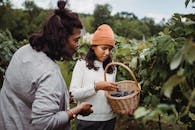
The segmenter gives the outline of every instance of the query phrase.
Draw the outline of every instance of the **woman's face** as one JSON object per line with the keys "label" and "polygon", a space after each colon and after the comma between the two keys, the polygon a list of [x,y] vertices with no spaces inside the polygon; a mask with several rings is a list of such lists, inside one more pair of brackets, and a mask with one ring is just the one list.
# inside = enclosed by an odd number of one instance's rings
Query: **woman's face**
{"label": "woman's face", "polygon": [[98,61],[104,62],[110,55],[111,53],[111,51],[113,47],[109,45],[99,45],[97,46],[92,46],[92,50],[93,49]]}
{"label": "woman's face", "polygon": [[67,49],[72,57],[73,55],[77,50],[79,47],[79,41],[81,33],[81,29],[77,28],[76,27],[73,31],[73,35],[70,35],[68,39],[68,43],[66,47],[66,51]]}

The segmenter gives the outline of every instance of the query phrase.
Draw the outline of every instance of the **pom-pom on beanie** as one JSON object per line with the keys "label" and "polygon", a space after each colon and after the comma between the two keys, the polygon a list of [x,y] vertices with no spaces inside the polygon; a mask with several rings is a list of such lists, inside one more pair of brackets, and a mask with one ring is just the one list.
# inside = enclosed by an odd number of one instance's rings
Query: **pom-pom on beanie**
{"label": "pom-pom on beanie", "polygon": [[113,47],[114,47],[115,43],[114,36],[114,34],[110,26],[106,24],[102,24],[104,25],[100,25],[95,32],[92,38],[91,45],[109,45]]}

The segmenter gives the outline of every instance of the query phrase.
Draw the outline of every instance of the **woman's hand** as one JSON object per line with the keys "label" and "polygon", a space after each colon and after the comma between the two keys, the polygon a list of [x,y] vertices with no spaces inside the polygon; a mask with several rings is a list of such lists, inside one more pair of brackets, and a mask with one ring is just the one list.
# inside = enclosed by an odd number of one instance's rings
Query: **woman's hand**
{"label": "woman's hand", "polygon": [[93,113],[93,110],[91,109],[92,105],[88,103],[84,102],[82,103],[76,107],[73,108],[68,111],[67,110],[70,119],[71,119],[75,116],[79,114],[83,116],[87,116],[91,113]]}
{"label": "woman's hand", "polygon": [[82,103],[77,107],[80,107],[80,111],[81,112],[77,113],[83,116],[87,116],[92,113],[93,113],[93,110],[91,109],[92,105],[88,103],[84,102]]}
{"label": "woman's hand", "polygon": [[117,84],[112,82],[104,81],[99,81],[101,82],[97,82],[95,85],[96,90],[101,90],[112,91],[117,89]]}

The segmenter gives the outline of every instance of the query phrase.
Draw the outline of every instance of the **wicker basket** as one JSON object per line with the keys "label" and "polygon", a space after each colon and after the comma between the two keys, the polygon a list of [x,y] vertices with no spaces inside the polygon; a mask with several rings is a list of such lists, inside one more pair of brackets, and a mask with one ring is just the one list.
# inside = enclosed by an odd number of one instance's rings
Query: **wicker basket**
{"label": "wicker basket", "polygon": [[129,93],[129,95],[121,97],[116,97],[110,95],[117,92],[115,91],[106,91],[106,93],[105,94],[110,104],[113,111],[119,113],[123,113],[127,112],[131,109],[136,109],[139,103],[140,97],[140,92],[141,88],[137,81],[137,80],[133,72],[125,65],[121,63],[117,62],[112,62],[107,65],[104,72],[104,80],[107,81],[106,77],[106,73],[108,69],[111,65],[119,65],[123,67],[127,70],[128,70],[134,81],[129,80],[125,80],[123,81],[117,82],[117,85],[118,91],[123,92],[125,91]]}

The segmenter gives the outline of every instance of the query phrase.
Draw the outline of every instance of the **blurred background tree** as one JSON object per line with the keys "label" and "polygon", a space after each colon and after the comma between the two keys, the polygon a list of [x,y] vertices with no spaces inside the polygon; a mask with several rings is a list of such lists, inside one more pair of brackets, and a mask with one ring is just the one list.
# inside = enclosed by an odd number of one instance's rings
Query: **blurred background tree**
{"label": "blurred background tree", "polygon": [[[195,43],[195,16],[194,12],[189,14],[173,14],[172,18],[166,22],[162,19],[161,23],[155,23],[154,18],[146,17],[140,19],[132,12],[118,12],[112,15],[112,7],[108,4],[103,5],[96,5],[93,14],[80,14],[81,19],[84,26],[85,32],[89,32],[81,38],[81,43],[80,48],[75,56],[74,60],[70,62],[58,62],[68,86],[71,79],[71,73],[77,58],[84,56],[89,45],[91,34],[100,24],[107,23],[112,27],[116,35],[116,47],[114,50],[113,57],[114,61],[118,61],[130,66],[135,74],[142,87],[140,107],[134,115],[130,117],[122,116],[117,119],[117,130],[142,130],[146,129],[157,130],[175,130],[195,130],[195,124],[195,71],[194,67],[195,57],[194,51]],[[29,36],[34,32],[38,31],[52,11],[51,9],[42,9],[35,4],[33,0],[24,1],[22,10],[13,8],[9,0],[0,0],[0,87],[2,86],[4,74],[14,52],[21,46],[28,43]],[[125,71],[119,68],[117,75],[117,80],[129,79],[129,74]],[[190,2],[194,3],[195,0],[185,0],[185,5],[187,8]]]}

